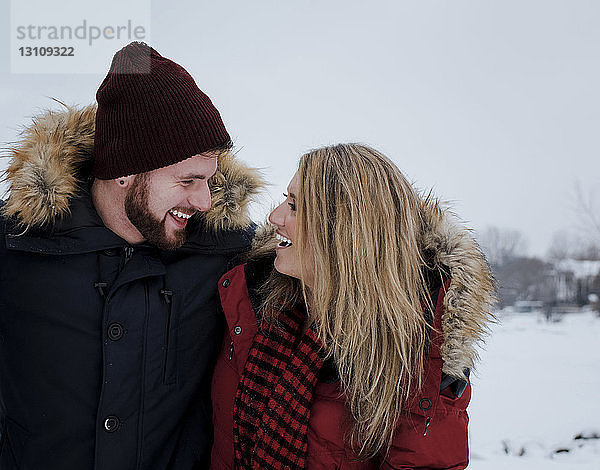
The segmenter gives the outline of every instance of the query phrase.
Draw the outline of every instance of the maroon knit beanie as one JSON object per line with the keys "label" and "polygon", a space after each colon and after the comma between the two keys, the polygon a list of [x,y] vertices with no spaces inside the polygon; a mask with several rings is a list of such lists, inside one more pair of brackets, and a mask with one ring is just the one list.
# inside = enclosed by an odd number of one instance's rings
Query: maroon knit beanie
{"label": "maroon knit beanie", "polygon": [[101,179],[111,179],[146,172],[173,164],[198,154],[230,145],[230,137],[225,128],[219,113],[210,100],[197,86],[192,77],[179,65],[161,55],[145,43],[133,42],[115,54],[109,72],[99,88],[96,96],[98,104],[94,146],[94,177]]}

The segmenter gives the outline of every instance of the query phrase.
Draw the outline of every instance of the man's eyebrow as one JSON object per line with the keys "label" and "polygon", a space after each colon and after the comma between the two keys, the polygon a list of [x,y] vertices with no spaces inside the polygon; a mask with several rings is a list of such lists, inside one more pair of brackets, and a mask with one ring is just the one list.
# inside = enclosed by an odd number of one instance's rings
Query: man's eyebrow
{"label": "man's eyebrow", "polygon": [[206,175],[200,174],[183,174],[185,175],[180,175],[176,176],[176,179],[180,180],[197,179],[202,179],[206,178]]}

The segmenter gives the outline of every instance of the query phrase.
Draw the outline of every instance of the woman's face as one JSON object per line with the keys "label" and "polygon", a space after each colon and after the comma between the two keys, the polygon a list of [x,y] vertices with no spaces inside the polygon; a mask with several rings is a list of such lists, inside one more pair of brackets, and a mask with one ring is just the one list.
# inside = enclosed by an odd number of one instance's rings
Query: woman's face
{"label": "woman's face", "polygon": [[[289,184],[287,189],[286,200],[273,210],[269,216],[269,221],[277,227],[276,233],[280,242],[276,249],[276,257],[274,266],[277,271],[283,274],[300,279],[301,275],[299,257],[294,244],[297,236],[296,229],[296,200],[298,193],[299,179],[299,175],[297,171]],[[311,272],[305,272],[304,282],[307,286],[311,287],[314,276],[314,272],[310,268],[313,264],[304,260],[305,269]]]}

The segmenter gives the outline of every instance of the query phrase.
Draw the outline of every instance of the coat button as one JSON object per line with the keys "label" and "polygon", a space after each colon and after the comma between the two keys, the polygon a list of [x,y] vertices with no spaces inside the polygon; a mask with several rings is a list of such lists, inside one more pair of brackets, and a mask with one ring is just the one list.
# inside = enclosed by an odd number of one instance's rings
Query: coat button
{"label": "coat button", "polygon": [[109,416],[105,419],[104,423],[104,427],[107,432],[111,433],[116,432],[120,425],[120,423],[119,419],[115,416]]}
{"label": "coat button", "polygon": [[222,285],[225,289],[226,288],[231,284],[231,281],[228,279],[224,279],[222,283]]}
{"label": "coat button", "polygon": [[240,326],[235,326],[233,330],[236,335],[237,335],[241,334],[242,330],[242,327]]}
{"label": "coat button", "polygon": [[122,325],[116,322],[114,323],[109,324],[108,329],[108,335],[109,339],[113,341],[117,341],[121,339],[124,333],[124,329]]}
{"label": "coat button", "polygon": [[432,406],[432,402],[431,400],[427,398],[424,398],[420,400],[419,405],[420,409],[424,411],[425,411],[429,410]]}

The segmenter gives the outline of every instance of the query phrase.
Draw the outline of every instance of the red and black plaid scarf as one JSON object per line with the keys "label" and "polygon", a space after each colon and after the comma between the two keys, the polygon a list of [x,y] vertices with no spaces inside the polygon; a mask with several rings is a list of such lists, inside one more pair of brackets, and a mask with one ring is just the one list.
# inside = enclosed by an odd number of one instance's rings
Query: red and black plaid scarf
{"label": "red and black plaid scarf", "polygon": [[304,469],[306,464],[308,440],[307,436],[313,392],[325,357],[324,348],[312,328],[302,334],[305,315],[302,310],[282,311],[277,325],[264,322],[255,337],[237,390],[234,405],[234,449],[235,465],[237,469]]}

